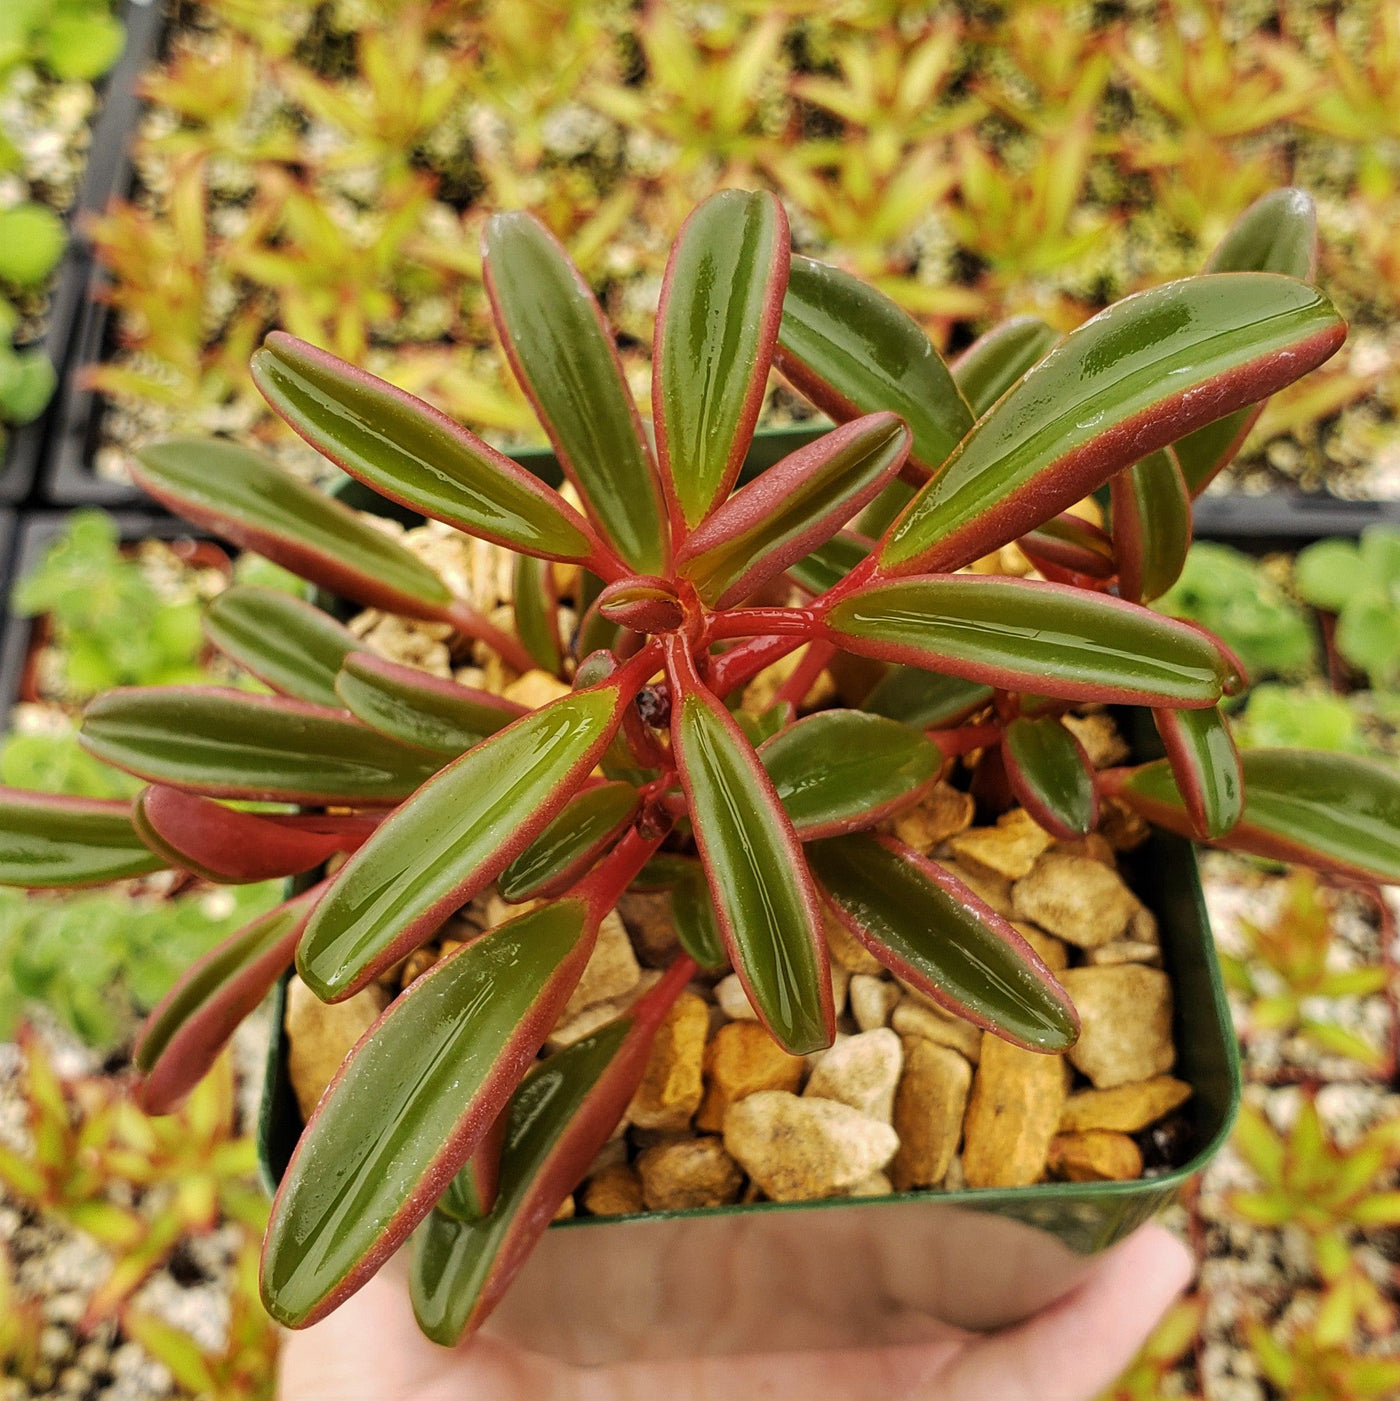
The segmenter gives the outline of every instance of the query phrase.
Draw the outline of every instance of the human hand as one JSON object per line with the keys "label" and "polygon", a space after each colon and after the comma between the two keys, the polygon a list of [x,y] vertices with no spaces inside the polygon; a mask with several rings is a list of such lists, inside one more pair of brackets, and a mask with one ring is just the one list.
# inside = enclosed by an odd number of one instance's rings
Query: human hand
{"label": "human hand", "polygon": [[730,1401],[736,1397],[838,1401],[1088,1401],[1121,1373],[1190,1278],[1194,1265],[1184,1247],[1163,1228],[1150,1224],[1105,1254],[1089,1277],[1071,1294],[1021,1325],[966,1341],[861,1350],[665,1360],[580,1369],[482,1337],[456,1350],[441,1349],[418,1334],[402,1279],[386,1271],[320,1324],[287,1337],[282,1356],[280,1401],[634,1401]]}

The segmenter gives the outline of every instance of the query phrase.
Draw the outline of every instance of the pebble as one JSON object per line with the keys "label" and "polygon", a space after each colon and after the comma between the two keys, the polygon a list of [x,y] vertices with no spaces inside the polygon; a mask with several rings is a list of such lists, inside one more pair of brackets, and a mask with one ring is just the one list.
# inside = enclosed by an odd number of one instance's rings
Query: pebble
{"label": "pebble", "polygon": [[731,973],[717,983],[712,991],[717,1003],[726,1016],[733,1020],[757,1020],[757,1014],[750,1001],[737,974]]}
{"label": "pebble", "polygon": [[1141,1176],[1143,1165],[1142,1155],[1133,1139],[1124,1134],[1110,1130],[1095,1129],[1082,1132],[1056,1135],[1050,1146],[1048,1168],[1057,1177],[1074,1182],[1134,1180]]}
{"label": "pebble", "polygon": [[533,669],[526,672],[505,686],[502,693],[504,698],[522,705],[531,710],[540,708],[572,692],[570,685],[542,669]]}
{"label": "pebble", "polygon": [[891,1017],[891,1026],[901,1037],[918,1036],[957,1051],[973,1064],[980,1058],[982,1043],[982,1030],[970,1022],[951,1016],[916,994],[908,994],[895,1008]]}
{"label": "pebble", "polygon": [[945,781],[939,781],[918,804],[897,816],[894,821],[894,834],[902,841],[922,854],[928,854],[937,846],[968,829],[973,821],[975,804],[971,795],[955,788]]}
{"label": "pebble", "polygon": [[1009,918],[1013,913],[1011,893],[1011,882],[1005,877],[978,868],[971,863],[960,863],[955,860],[941,860],[941,864],[995,912]]}
{"label": "pebble", "polygon": [[585,1210],[594,1216],[612,1216],[636,1214],[645,1209],[641,1180],[635,1168],[624,1162],[613,1164],[600,1170],[589,1179],[582,1192],[582,1204]]}
{"label": "pebble", "polygon": [[368,987],[340,1003],[324,1003],[295,975],[289,982],[285,1021],[288,1042],[288,1072],[303,1119],[308,1120],[320,1097],[356,1043],[378,1017],[388,1000],[386,992],[377,986]]}
{"label": "pebble", "polygon": [[1086,961],[1091,966],[1113,966],[1126,963],[1141,963],[1156,967],[1161,967],[1162,957],[1160,946],[1155,943],[1141,942],[1129,939],[1117,939],[1086,952]]}
{"label": "pebble", "polygon": [[884,971],[881,963],[864,945],[860,943],[828,908],[823,907],[823,925],[833,963],[852,974],[877,975]]}
{"label": "pebble", "polygon": [[889,1195],[895,1190],[890,1177],[884,1172],[877,1171],[850,1189],[847,1195],[853,1198],[865,1198]]}
{"label": "pebble", "polygon": [[1013,926],[1033,949],[1052,972],[1062,971],[1069,966],[1069,957],[1068,950],[1064,942],[1028,923],[1013,921]]}
{"label": "pebble", "polygon": [[1125,1133],[1137,1132],[1160,1119],[1190,1098],[1192,1088],[1183,1081],[1166,1075],[1102,1090],[1087,1090],[1072,1094],[1066,1102],[1060,1123],[1061,1133],[1078,1132],[1095,1129],[1114,1130]]}
{"label": "pebble", "polygon": [[585,1009],[603,1001],[619,998],[632,991],[639,982],[641,970],[623,921],[616,911],[612,911],[601,921],[595,946],[577,986],[563,1009],[561,1020],[571,1018]]}
{"label": "pebble", "polygon": [[1054,838],[1037,824],[1024,809],[1015,808],[1002,815],[995,826],[972,829],[952,839],[949,845],[961,862],[973,864],[1013,882],[1030,874],[1037,861],[1054,842]]}
{"label": "pebble", "polygon": [[1099,712],[1083,716],[1067,714],[1061,716],[1061,721],[1085,750],[1093,767],[1099,769],[1121,764],[1130,756],[1130,750],[1110,715]]}
{"label": "pebble", "polygon": [[888,1025],[891,1014],[903,995],[899,985],[892,980],[867,974],[851,974],[848,996],[851,1012],[861,1031],[869,1031]]}
{"label": "pebble", "polygon": [[895,1097],[893,1123],[901,1144],[891,1167],[891,1177],[897,1190],[934,1187],[943,1182],[959,1143],[972,1080],[972,1067],[957,1051],[913,1035],[904,1041],[904,1067]]}
{"label": "pebble", "polygon": [[725,1114],[730,1106],[750,1094],[764,1090],[796,1091],[800,1087],[805,1069],[804,1059],[790,1055],[778,1045],[764,1027],[752,1020],[734,1020],[720,1027],[705,1049],[703,1064],[706,1089],[696,1120],[696,1128],[719,1132],[723,1127]]}
{"label": "pebble", "polygon": [[1066,1093],[1066,1067],[1062,1058],[1020,1049],[988,1032],[983,1034],[981,1053],[964,1124],[963,1168],[970,1188],[1031,1186],[1044,1173],[1052,1140],[1058,1128]]}
{"label": "pebble", "polygon": [[1116,871],[1091,858],[1060,853],[1049,853],[1036,863],[1034,870],[1014,884],[1012,895],[1016,917],[1027,920],[1079,947],[1089,950],[1121,937],[1139,903]]}
{"label": "pebble", "polygon": [[903,1051],[899,1036],[887,1027],[848,1037],[829,1049],[814,1069],[803,1095],[841,1102],[871,1117],[888,1123],[892,1120],[895,1094],[903,1061]]}
{"label": "pebble", "polygon": [[703,1095],[702,1063],[709,1018],[706,1003],[692,991],[682,993],[670,1009],[657,1032],[646,1070],[626,1114],[631,1124],[643,1128],[677,1130],[688,1128],[692,1116],[699,1107]]}
{"label": "pebble", "polygon": [[640,1154],[637,1165],[646,1207],[652,1211],[684,1210],[725,1205],[737,1201],[743,1184],[743,1173],[718,1137],[707,1136],[676,1141],[651,1148]]}
{"label": "pebble", "polygon": [[894,1128],[836,1101],[800,1097],[785,1091],[763,1091],[738,1102],[725,1116],[724,1146],[768,1197],[776,1201],[812,1200],[844,1194],[887,1166],[899,1147]]}
{"label": "pebble", "polygon": [[646,991],[658,981],[661,974],[655,970],[647,969],[640,972],[638,979],[631,991],[617,999],[596,1003],[571,1018],[561,1018],[545,1040],[545,1048],[552,1053],[572,1045],[622,1014]]}
{"label": "pebble", "polygon": [[626,893],[619,900],[617,911],[626,926],[639,959],[651,967],[663,968],[669,964],[680,946],[672,917],[669,891],[668,892]]}
{"label": "pebble", "polygon": [[1170,1071],[1176,1058],[1172,1040],[1172,989],[1167,974],[1140,964],[1125,964],[1111,967],[1088,967],[1068,970],[1059,978],[1080,1013],[1082,1028],[1080,1038],[1068,1053],[1071,1061],[1099,1090],[1153,1078]]}

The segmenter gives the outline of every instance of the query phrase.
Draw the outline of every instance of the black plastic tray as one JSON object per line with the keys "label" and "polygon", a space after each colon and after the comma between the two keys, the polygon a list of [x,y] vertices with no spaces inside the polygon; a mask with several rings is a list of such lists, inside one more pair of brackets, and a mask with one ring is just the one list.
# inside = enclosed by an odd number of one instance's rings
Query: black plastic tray
{"label": "black plastic tray", "polygon": [[60,386],[44,412],[33,423],[11,430],[0,469],[0,501],[21,502],[29,499],[45,460],[45,455],[58,419],[67,376],[73,362],[75,335],[88,293],[92,267],[90,250],[84,245],[79,224],[82,215],[102,210],[113,195],[131,188],[130,135],[135,126],[139,103],[134,87],[155,50],[166,19],[162,0],[127,0],[122,8],[127,37],[121,58],[101,81],[102,105],[93,129],[85,171],[74,203],[68,213],[69,244],[55,274],[45,334],[37,343],[56,369]]}

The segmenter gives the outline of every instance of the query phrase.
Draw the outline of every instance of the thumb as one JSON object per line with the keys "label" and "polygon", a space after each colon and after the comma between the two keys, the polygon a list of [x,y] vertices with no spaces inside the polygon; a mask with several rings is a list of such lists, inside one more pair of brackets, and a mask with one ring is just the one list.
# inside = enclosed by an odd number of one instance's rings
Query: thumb
{"label": "thumb", "polygon": [[1160,1226],[1151,1223],[1105,1254],[1094,1273],[1067,1297],[1024,1323],[970,1344],[940,1376],[923,1401],[950,1401],[954,1398],[976,1398],[980,1401],[1086,1401],[1107,1386],[1126,1368],[1174,1300],[1185,1289],[1194,1272],[1194,1261],[1178,1239]]}

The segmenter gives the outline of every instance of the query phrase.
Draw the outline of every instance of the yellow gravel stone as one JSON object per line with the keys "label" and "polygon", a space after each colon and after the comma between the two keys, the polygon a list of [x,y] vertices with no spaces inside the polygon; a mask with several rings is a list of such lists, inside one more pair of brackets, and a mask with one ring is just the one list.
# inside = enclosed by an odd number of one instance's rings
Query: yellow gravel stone
{"label": "yellow gravel stone", "polygon": [[1083,1132],[1057,1135],[1051,1143],[1048,1162],[1049,1169],[1055,1176],[1074,1182],[1134,1180],[1141,1176],[1143,1165],[1141,1153],[1133,1139],[1120,1132],[1096,1129]]}
{"label": "yellow gravel stone", "polygon": [[1039,857],[1053,844],[1054,838],[1037,824],[1024,809],[1016,808],[1002,815],[995,826],[971,829],[951,839],[950,846],[960,862],[972,864],[1009,880],[1019,880],[1030,873]]}
{"label": "yellow gravel stone", "polygon": [[763,1090],[796,1090],[801,1084],[805,1067],[804,1060],[786,1053],[758,1022],[750,1020],[736,1020],[721,1026],[704,1050],[705,1095],[695,1121],[697,1128],[719,1132],[723,1128],[724,1116],[730,1106],[750,1094]]}
{"label": "yellow gravel stone", "polygon": [[975,804],[970,794],[961,791],[944,781],[939,781],[919,803],[894,818],[894,832],[897,837],[921,853],[927,854],[937,846],[969,828],[974,816]]}
{"label": "yellow gravel stone", "polygon": [[1164,1075],[1103,1090],[1092,1089],[1072,1094],[1066,1102],[1060,1123],[1062,1134],[1100,1129],[1131,1133],[1147,1127],[1188,1100],[1192,1092],[1188,1084],[1176,1078]]}
{"label": "yellow gravel stone", "polygon": [[904,1039],[904,1068],[895,1097],[893,1124],[901,1144],[890,1170],[893,1186],[900,1191],[937,1186],[943,1182],[959,1143],[972,1080],[972,1067],[960,1053],[916,1035]]}
{"label": "yellow gravel stone", "polygon": [[989,1033],[983,1033],[981,1055],[964,1124],[963,1168],[970,1188],[1030,1186],[1044,1174],[1052,1140],[1058,1128],[1066,1095],[1067,1068],[1062,1058],[1020,1049]]}
{"label": "yellow gravel stone", "polygon": [[1081,948],[1094,948],[1121,937],[1139,903],[1116,871],[1090,858],[1051,852],[1045,855],[1025,878],[1018,880],[1011,891],[1016,915]]}
{"label": "yellow gravel stone", "polygon": [[695,993],[687,991],[681,994],[658,1029],[646,1070],[627,1112],[628,1121],[639,1128],[672,1130],[686,1129],[700,1104],[703,1092],[702,1064],[709,1019],[708,1005]]}
{"label": "yellow gravel stone", "polygon": [[591,1177],[583,1189],[582,1204],[585,1210],[594,1216],[613,1216],[635,1214],[645,1209],[641,1180],[636,1170],[628,1163],[617,1163],[603,1169]]}

